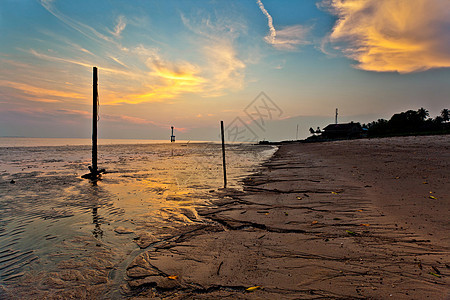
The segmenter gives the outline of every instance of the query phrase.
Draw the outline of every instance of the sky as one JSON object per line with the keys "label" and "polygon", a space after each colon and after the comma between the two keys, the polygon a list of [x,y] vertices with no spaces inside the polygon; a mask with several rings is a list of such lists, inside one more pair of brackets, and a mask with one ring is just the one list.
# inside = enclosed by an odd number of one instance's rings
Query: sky
{"label": "sky", "polygon": [[91,134],[92,102],[92,68],[98,67],[100,112],[98,125],[100,138],[170,139],[170,127],[174,126],[177,140],[218,140],[221,120],[225,122],[225,130],[229,141],[282,140],[308,137],[310,128],[323,127],[334,122],[337,107],[339,122],[369,122],[380,118],[389,119],[394,113],[425,107],[433,118],[444,108],[450,108],[450,0],[255,0],[227,1],[185,0],[181,1],[123,0],[70,1],[60,0],[0,0],[0,136],[89,138]]}

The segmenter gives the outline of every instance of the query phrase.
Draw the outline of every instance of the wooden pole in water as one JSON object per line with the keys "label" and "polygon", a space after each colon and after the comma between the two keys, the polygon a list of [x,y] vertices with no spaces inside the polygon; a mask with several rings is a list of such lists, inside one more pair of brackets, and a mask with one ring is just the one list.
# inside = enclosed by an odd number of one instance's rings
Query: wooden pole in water
{"label": "wooden pole in water", "polygon": [[225,151],[224,133],[224,128],[223,121],[221,121],[221,129],[222,147],[223,165],[224,183],[224,187],[225,189],[227,185],[226,168]]}
{"label": "wooden pole in water", "polygon": [[97,160],[97,135],[98,113],[99,100],[98,95],[98,78],[97,67],[93,67],[93,106],[92,129],[92,166],[89,166],[90,173],[81,176],[82,178],[94,180],[98,178],[101,173],[105,173],[105,169],[98,169]]}
{"label": "wooden pole in water", "polygon": [[91,173],[96,174],[98,173],[97,158],[97,133],[98,111],[98,82],[97,67],[93,67],[93,116],[92,143],[92,168]]}

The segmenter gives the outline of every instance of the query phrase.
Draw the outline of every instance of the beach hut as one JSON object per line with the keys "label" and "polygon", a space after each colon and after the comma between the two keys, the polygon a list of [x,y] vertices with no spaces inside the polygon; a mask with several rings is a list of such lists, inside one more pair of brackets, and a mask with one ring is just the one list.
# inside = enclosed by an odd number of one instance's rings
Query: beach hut
{"label": "beach hut", "polygon": [[331,124],[329,125],[324,128],[321,135],[323,138],[330,139],[341,139],[360,138],[363,130],[360,124],[360,123],[349,122],[351,123]]}

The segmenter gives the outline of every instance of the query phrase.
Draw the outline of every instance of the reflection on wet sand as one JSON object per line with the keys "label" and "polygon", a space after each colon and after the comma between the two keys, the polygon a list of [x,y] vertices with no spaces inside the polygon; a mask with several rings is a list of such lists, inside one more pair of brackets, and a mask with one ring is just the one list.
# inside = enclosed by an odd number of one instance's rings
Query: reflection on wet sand
{"label": "reflection on wet sand", "polygon": [[[93,232],[93,236],[97,239],[101,239],[103,236],[103,231],[101,228],[99,220],[98,209],[98,205],[94,204],[92,208],[92,219],[93,219],[92,223],[93,223],[95,227],[92,232]],[[97,185],[97,181],[91,181],[91,182],[93,186],[93,191],[92,195],[95,200],[96,197],[96,202],[98,202]]]}
{"label": "reflection on wet sand", "polygon": [[[78,177],[84,174],[90,158],[89,148],[84,146],[16,148],[0,153],[1,192],[0,197],[0,295],[7,294],[21,298],[96,297],[101,295],[113,298],[120,297],[128,264],[149,245],[169,243],[181,232],[201,226],[204,221],[197,213],[196,207],[209,204],[215,190],[222,185],[219,145],[198,144],[172,145],[121,145],[100,147],[102,165],[110,172],[94,184]],[[244,146],[230,146],[229,163],[230,188],[241,189],[239,180],[275,151],[269,147]],[[48,156],[58,158],[49,160]],[[8,183],[15,179],[15,184]]]}

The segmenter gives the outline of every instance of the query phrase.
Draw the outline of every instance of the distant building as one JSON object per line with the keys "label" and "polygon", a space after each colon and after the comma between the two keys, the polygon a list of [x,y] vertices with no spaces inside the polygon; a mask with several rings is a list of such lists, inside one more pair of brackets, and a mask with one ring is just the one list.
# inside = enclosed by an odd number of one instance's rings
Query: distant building
{"label": "distant building", "polygon": [[327,139],[341,139],[360,138],[363,132],[362,126],[358,123],[350,122],[352,123],[332,124],[331,124],[325,127],[322,131],[321,137]]}

